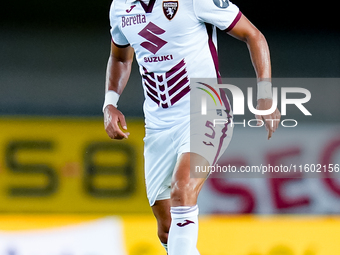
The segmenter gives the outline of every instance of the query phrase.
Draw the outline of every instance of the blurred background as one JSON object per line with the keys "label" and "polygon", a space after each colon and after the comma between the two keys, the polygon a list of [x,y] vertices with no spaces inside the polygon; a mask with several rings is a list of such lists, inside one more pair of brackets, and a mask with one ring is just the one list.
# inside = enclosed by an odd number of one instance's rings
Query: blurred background
{"label": "blurred background", "polygon": [[[0,255],[53,254],[57,255],[166,254],[156,237],[156,224],[146,199],[143,172],[143,144],[144,128],[142,107],[143,94],[139,73],[135,62],[128,86],[121,97],[119,107],[128,119],[130,138],[122,142],[112,141],[107,138],[103,126],[101,109],[103,102],[106,65],[110,49],[110,39],[108,14],[111,1],[68,0],[30,1],[3,1],[0,11]],[[270,142],[266,143],[266,131],[239,126],[235,130],[232,143],[220,161],[221,165],[291,164],[311,168],[320,166],[322,171],[319,178],[306,178],[303,171],[281,176],[267,175],[263,178],[230,178],[226,175],[208,180],[199,198],[201,221],[198,247],[202,255],[219,254],[258,255],[317,255],[340,254],[340,246],[336,238],[340,233],[340,183],[336,169],[340,162],[340,92],[340,30],[336,2],[286,1],[246,1],[234,0],[241,10],[266,36],[271,51],[274,86],[282,87],[297,86],[308,89],[312,95],[311,101],[304,105],[313,115],[306,118],[295,106],[288,106],[286,119],[297,119],[300,125],[293,129],[280,127]],[[237,82],[237,78],[254,78],[255,74],[245,44],[219,32],[220,72],[227,82]],[[246,120],[253,119],[252,115],[247,111]],[[334,168],[333,173],[328,171],[330,165]]]}

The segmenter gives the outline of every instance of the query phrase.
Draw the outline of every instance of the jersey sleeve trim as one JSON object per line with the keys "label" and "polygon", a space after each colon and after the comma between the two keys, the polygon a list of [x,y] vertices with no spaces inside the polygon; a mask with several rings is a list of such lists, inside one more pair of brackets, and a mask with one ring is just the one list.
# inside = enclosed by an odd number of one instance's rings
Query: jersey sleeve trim
{"label": "jersey sleeve trim", "polygon": [[117,47],[120,48],[125,48],[129,46],[130,46],[130,44],[122,45],[120,45],[114,42],[115,41],[111,38],[112,43]]}
{"label": "jersey sleeve trim", "polygon": [[230,32],[235,26],[238,22],[242,16],[242,12],[240,10],[239,12],[234,20],[227,29],[223,30],[226,32]]}
{"label": "jersey sleeve trim", "polygon": [[110,12],[109,11],[110,24],[111,28],[110,30],[112,42],[118,47],[122,47],[121,48],[129,46],[129,42],[121,31],[120,16],[118,15],[117,14],[121,8],[119,5],[121,3],[118,1],[113,1],[111,5]]}
{"label": "jersey sleeve trim", "polygon": [[230,32],[235,26],[238,22],[242,16],[242,12],[240,10],[239,12],[234,20],[227,29],[223,30],[226,32]]}

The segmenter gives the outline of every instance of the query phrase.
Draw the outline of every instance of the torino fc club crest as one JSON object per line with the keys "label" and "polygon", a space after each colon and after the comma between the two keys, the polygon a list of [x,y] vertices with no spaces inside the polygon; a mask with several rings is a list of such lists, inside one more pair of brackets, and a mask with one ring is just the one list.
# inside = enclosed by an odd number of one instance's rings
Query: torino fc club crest
{"label": "torino fc club crest", "polygon": [[172,20],[176,14],[178,9],[178,1],[163,1],[163,11],[166,17],[170,20]]}

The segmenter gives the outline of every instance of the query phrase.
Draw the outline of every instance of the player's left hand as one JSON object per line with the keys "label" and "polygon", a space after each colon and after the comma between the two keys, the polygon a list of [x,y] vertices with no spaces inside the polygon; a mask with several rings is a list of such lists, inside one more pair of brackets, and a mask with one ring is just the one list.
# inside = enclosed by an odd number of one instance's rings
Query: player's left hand
{"label": "player's left hand", "polygon": [[[278,109],[276,108],[274,112],[272,114],[268,115],[255,115],[256,119],[258,120],[257,125],[260,126],[264,123],[267,131],[268,133],[268,140],[271,138],[273,133],[275,132],[279,125],[280,121],[281,115]],[[271,108],[272,104],[272,99],[266,98],[268,99],[260,99],[257,101],[257,105],[256,109],[259,110],[267,110]]]}

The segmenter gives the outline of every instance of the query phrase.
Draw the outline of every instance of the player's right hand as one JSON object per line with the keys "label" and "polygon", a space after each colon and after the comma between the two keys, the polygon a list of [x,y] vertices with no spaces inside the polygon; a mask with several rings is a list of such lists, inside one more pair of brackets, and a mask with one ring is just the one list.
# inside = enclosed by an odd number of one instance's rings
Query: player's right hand
{"label": "player's right hand", "polygon": [[121,140],[125,138],[127,139],[130,134],[128,132],[124,133],[121,129],[122,128],[123,130],[127,130],[127,127],[124,115],[115,107],[113,105],[109,105],[105,107],[104,112],[104,123],[105,129],[108,135],[111,139],[116,139]]}

